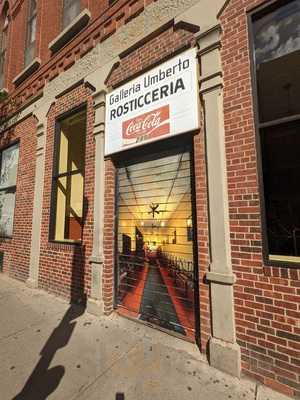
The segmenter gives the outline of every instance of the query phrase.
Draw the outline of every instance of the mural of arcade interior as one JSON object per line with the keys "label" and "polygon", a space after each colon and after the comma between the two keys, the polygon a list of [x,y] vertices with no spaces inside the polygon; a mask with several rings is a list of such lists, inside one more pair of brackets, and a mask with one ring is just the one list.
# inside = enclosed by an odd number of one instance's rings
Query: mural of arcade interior
{"label": "mural of arcade interior", "polygon": [[117,300],[118,311],[122,314],[160,327],[164,329],[183,336],[191,340],[195,340],[194,263],[193,224],[191,194],[191,176],[190,155],[189,151],[178,154],[171,155],[119,168],[118,173],[118,264]]}

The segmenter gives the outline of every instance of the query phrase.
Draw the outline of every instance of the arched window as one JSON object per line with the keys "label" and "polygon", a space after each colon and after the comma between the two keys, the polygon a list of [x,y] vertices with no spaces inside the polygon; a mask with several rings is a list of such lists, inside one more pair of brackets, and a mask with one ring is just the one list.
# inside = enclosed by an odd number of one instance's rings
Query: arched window
{"label": "arched window", "polygon": [[67,27],[76,17],[80,12],[80,0],[63,0],[63,17],[62,22],[63,26],[62,27],[63,29]]}
{"label": "arched window", "polygon": [[36,1],[37,0],[29,0],[29,5],[27,23],[26,45],[25,48],[25,67],[29,65],[32,61],[33,60],[35,55],[36,33],[37,6]]}
{"label": "arched window", "polygon": [[2,89],[4,85],[4,80],[5,66],[7,47],[8,30],[9,22],[9,16],[8,9],[9,11],[8,3],[6,3],[3,9],[2,16],[1,14],[0,37],[0,89]]}

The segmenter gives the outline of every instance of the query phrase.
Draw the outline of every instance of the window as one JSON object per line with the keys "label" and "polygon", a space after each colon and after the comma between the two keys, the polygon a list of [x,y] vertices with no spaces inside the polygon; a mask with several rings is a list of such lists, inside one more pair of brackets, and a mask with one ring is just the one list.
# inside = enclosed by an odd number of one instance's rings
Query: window
{"label": "window", "polygon": [[7,45],[8,31],[9,23],[8,10],[8,6],[6,2],[6,5],[2,14],[1,19],[0,43],[0,88],[1,90],[4,86],[4,80],[5,68],[6,54]]}
{"label": "window", "polygon": [[80,0],[63,0],[63,29],[64,29],[79,15],[80,11]]}
{"label": "window", "polygon": [[16,144],[1,151],[1,161],[0,184],[0,237],[11,237],[13,233],[13,225],[14,215],[15,201],[16,187],[17,173],[19,153],[19,146],[20,145]]}
{"label": "window", "polygon": [[299,77],[300,65],[300,0],[277,2],[253,17],[254,58],[257,90],[258,122],[261,152],[264,194],[265,218],[269,259],[283,261],[300,261],[300,118],[300,81]]}
{"label": "window", "polygon": [[36,0],[29,0],[29,9],[27,23],[27,34],[26,38],[25,57],[25,67],[29,65],[33,60],[35,55],[36,33],[37,8]]}
{"label": "window", "polygon": [[51,231],[51,239],[58,241],[68,241],[72,242],[81,240],[84,215],[83,199],[84,187],[84,174],[85,144],[86,120],[84,112],[80,112],[60,121],[58,125],[59,129],[57,136],[57,145],[55,150],[56,164],[54,168],[53,185],[54,210]]}

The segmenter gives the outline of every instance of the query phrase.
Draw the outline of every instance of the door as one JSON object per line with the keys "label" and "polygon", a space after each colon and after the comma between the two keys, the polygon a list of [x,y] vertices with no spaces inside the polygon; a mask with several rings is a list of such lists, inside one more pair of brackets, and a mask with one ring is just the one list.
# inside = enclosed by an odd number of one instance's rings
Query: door
{"label": "door", "polygon": [[[194,257],[192,190],[191,167],[190,151],[185,151],[161,157],[155,156],[150,160],[123,165],[119,168],[117,176],[118,183],[117,204],[118,215],[117,250],[117,307],[120,313],[140,320],[195,340],[195,295],[197,296],[195,284],[196,271]],[[125,253],[122,241],[124,235],[131,238],[131,253]]]}

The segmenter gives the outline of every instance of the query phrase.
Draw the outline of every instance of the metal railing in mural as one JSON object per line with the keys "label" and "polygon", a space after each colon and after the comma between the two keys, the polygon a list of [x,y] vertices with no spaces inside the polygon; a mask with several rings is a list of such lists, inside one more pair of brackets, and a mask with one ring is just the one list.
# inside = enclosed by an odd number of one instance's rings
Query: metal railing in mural
{"label": "metal railing in mural", "polygon": [[194,265],[193,261],[180,257],[176,254],[162,252],[161,260],[160,262],[162,266],[168,269],[168,273],[173,279],[175,286],[184,290],[184,296],[190,298],[193,302],[194,278]]}
{"label": "metal railing in mural", "polygon": [[[175,254],[163,252],[161,252],[157,260],[160,266],[168,270],[168,275],[173,279],[175,287],[184,291],[184,295],[192,299],[193,295],[191,293],[194,288],[194,265],[193,261],[182,258]],[[118,258],[119,264],[119,284],[124,282],[127,287],[134,286],[138,277],[138,273],[143,267],[145,262],[147,262],[146,258],[137,256],[134,254],[124,255],[126,254],[119,254]]]}

